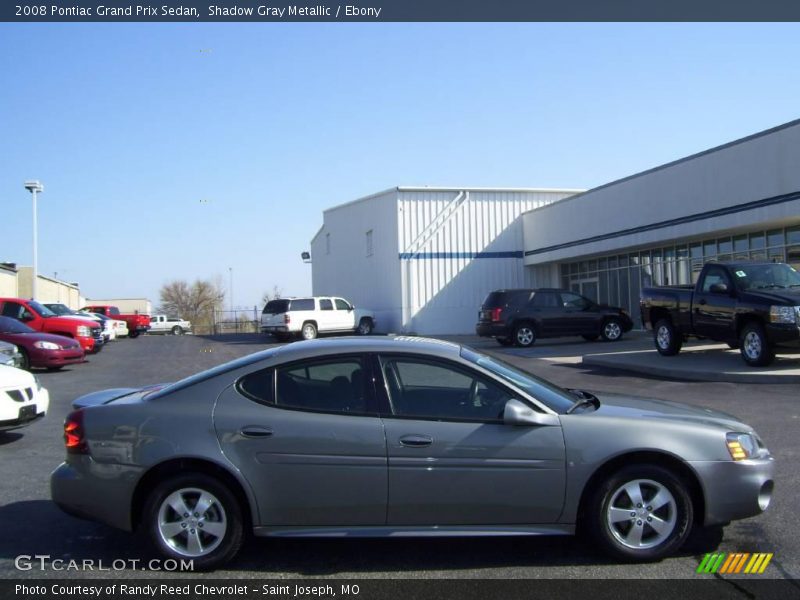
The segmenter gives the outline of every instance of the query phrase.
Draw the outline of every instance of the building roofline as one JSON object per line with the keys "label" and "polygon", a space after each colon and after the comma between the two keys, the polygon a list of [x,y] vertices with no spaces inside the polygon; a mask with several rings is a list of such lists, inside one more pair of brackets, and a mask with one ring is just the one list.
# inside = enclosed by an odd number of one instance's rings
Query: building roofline
{"label": "building roofline", "polygon": [[[579,199],[588,194],[666,169],[676,166],[680,164],[748,142],[792,127],[800,125],[800,118],[741,138],[690,155],[619,179],[603,184],[555,203],[559,205],[567,201],[571,201]],[[525,214],[549,208],[554,205],[546,205],[532,209],[523,214]]]}

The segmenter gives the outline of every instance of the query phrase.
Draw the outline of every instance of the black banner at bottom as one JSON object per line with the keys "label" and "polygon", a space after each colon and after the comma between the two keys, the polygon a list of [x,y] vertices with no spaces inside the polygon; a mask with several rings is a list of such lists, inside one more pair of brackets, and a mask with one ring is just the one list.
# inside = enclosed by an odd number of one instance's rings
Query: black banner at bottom
{"label": "black banner at bottom", "polygon": [[616,600],[626,598],[645,598],[695,600],[726,600],[734,598],[748,598],[784,600],[800,597],[800,583],[796,580],[772,580],[753,578],[698,577],[698,579],[674,580],[642,580],[638,579],[580,580],[529,579],[523,580],[378,579],[348,580],[340,579],[242,580],[204,579],[201,583],[194,579],[122,579],[110,580],[74,579],[52,580],[0,580],[0,597],[4,600],[170,600],[176,599],[199,600],[330,600],[336,598],[342,600],[446,600],[495,600],[579,598],[589,600]]}

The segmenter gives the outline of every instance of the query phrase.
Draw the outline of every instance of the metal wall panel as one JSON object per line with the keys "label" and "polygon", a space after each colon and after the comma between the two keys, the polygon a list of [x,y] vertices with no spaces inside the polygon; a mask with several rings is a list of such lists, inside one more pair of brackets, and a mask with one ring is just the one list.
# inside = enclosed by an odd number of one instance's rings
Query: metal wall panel
{"label": "metal wall panel", "polygon": [[403,286],[402,297],[402,330],[424,334],[473,334],[478,309],[486,295],[494,289],[532,286],[533,282],[532,272],[523,267],[523,237],[521,215],[525,212],[570,196],[574,192],[479,190],[447,191],[401,191],[398,200],[398,237]]}

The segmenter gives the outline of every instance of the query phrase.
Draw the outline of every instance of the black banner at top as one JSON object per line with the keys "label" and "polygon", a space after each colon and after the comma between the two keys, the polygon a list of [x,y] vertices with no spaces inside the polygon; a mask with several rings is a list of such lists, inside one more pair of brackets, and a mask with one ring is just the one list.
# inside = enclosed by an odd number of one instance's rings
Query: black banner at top
{"label": "black banner at top", "polygon": [[111,0],[4,0],[0,5],[0,21],[11,22],[339,22],[631,22],[658,21],[693,22],[724,21],[800,21],[800,1],[796,0],[311,0],[307,2],[287,0]]}

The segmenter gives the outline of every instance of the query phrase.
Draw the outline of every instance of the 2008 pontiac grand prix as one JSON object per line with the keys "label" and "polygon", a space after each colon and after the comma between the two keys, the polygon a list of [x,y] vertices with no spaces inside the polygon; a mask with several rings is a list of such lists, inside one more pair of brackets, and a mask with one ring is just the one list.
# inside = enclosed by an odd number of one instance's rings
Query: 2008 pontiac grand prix
{"label": "2008 pontiac grand prix", "polygon": [[77,399],[65,423],[66,461],[51,474],[52,499],[66,512],[130,531],[143,527],[161,553],[170,558],[193,559],[196,570],[218,567],[235,556],[247,532],[260,536],[384,536],[563,535],[585,527],[604,550],[624,560],[656,560],[678,550],[694,526],[718,525],[759,514],[768,507],[773,489],[773,458],[754,430],[730,415],[670,402],[614,396],[597,397],[585,391],[562,389],[499,360],[455,344],[421,338],[360,338],[299,342],[250,355],[170,385],[96,392]]}

